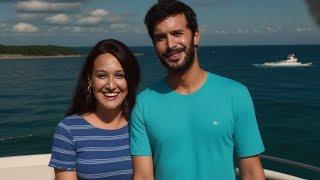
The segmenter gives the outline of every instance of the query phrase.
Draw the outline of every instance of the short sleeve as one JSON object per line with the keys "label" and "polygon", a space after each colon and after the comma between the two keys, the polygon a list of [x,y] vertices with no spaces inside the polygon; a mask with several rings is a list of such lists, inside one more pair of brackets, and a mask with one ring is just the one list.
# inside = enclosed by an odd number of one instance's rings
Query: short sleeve
{"label": "short sleeve", "polygon": [[57,127],[54,135],[52,149],[51,154],[51,158],[49,164],[51,167],[64,170],[72,171],[76,169],[76,152],[72,136],[71,135],[70,131],[66,125],[62,122],[60,122]]}
{"label": "short sleeve", "polygon": [[260,154],[264,151],[264,147],[259,130],[256,118],[253,104],[252,99],[247,88],[242,85],[240,91],[235,94],[234,103],[234,113],[235,117],[234,126],[235,153],[239,158],[248,157]]}
{"label": "short sleeve", "polygon": [[143,114],[143,110],[140,105],[141,101],[141,96],[137,101],[137,102],[133,109],[131,114],[130,125],[130,147],[131,155],[140,156],[152,156],[152,153],[150,145],[146,127],[144,118]]}

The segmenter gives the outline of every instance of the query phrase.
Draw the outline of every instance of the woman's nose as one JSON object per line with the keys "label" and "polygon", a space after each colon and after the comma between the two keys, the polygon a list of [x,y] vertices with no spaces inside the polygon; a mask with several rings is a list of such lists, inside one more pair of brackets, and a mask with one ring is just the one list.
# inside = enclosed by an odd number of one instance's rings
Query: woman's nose
{"label": "woman's nose", "polygon": [[106,89],[109,90],[114,90],[116,88],[116,84],[115,83],[114,78],[109,78],[107,82],[106,83]]}

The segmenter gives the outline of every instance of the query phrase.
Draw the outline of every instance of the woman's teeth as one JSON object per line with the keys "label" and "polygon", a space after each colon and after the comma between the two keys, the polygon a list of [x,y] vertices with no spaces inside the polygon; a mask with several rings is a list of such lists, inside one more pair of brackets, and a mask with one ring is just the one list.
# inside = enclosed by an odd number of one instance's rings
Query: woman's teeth
{"label": "woman's teeth", "polygon": [[109,97],[114,97],[118,95],[120,93],[104,93],[104,96]]}

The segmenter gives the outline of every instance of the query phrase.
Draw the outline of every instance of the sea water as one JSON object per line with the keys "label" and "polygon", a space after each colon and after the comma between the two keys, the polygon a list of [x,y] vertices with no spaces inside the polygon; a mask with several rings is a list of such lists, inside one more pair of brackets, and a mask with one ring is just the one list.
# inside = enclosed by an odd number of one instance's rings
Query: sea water
{"label": "sea water", "polygon": [[[301,162],[320,167],[320,52],[320,46],[313,45],[305,46],[252,46],[200,47],[199,54],[201,66],[208,71],[239,81],[247,86],[252,96],[256,110],[256,115],[266,150],[264,154]],[[85,57],[69,57],[71,58],[16,59],[0,60],[0,156],[22,155],[26,154],[49,153],[51,148],[52,138],[56,125],[63,118],[64,113],[70,102],[79,72]],[[166,72],[159,61],[152,47],[132,47],[141,67],[142,80],[140,90],[163,77]],[[313,62],[311,67],[277,68],[259,68],[252,65],[285,59],[289,53],[295,53],[296,57],[303,63]],[[269,169],[281,170],[288,173],[310,179],[320,179],[320,175],[310,171],[303,171],[296,168],[290,168],[267,161],[263,161],[264,166]],[[73,48],[86,54],[90,48]]]}

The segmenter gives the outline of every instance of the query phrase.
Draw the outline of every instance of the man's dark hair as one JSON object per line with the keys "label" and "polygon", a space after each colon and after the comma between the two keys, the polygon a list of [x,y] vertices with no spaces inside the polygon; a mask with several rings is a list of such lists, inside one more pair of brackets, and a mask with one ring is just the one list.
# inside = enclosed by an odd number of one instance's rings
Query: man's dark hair
{"label": "man's dark hair", "polygon": [[187,22],[187,26],[191,31],[193,35],[198,29],[198,26],[195,12],[187,5],[186,4],[176,0],[159,0],[158,3],[154,4],[148,11],[145,17],[144,22],[147,27],[149,35],[153,40],[154,27],[156,23],[170,16],[176,15],[179,14],[184,14],[186,18]]}

